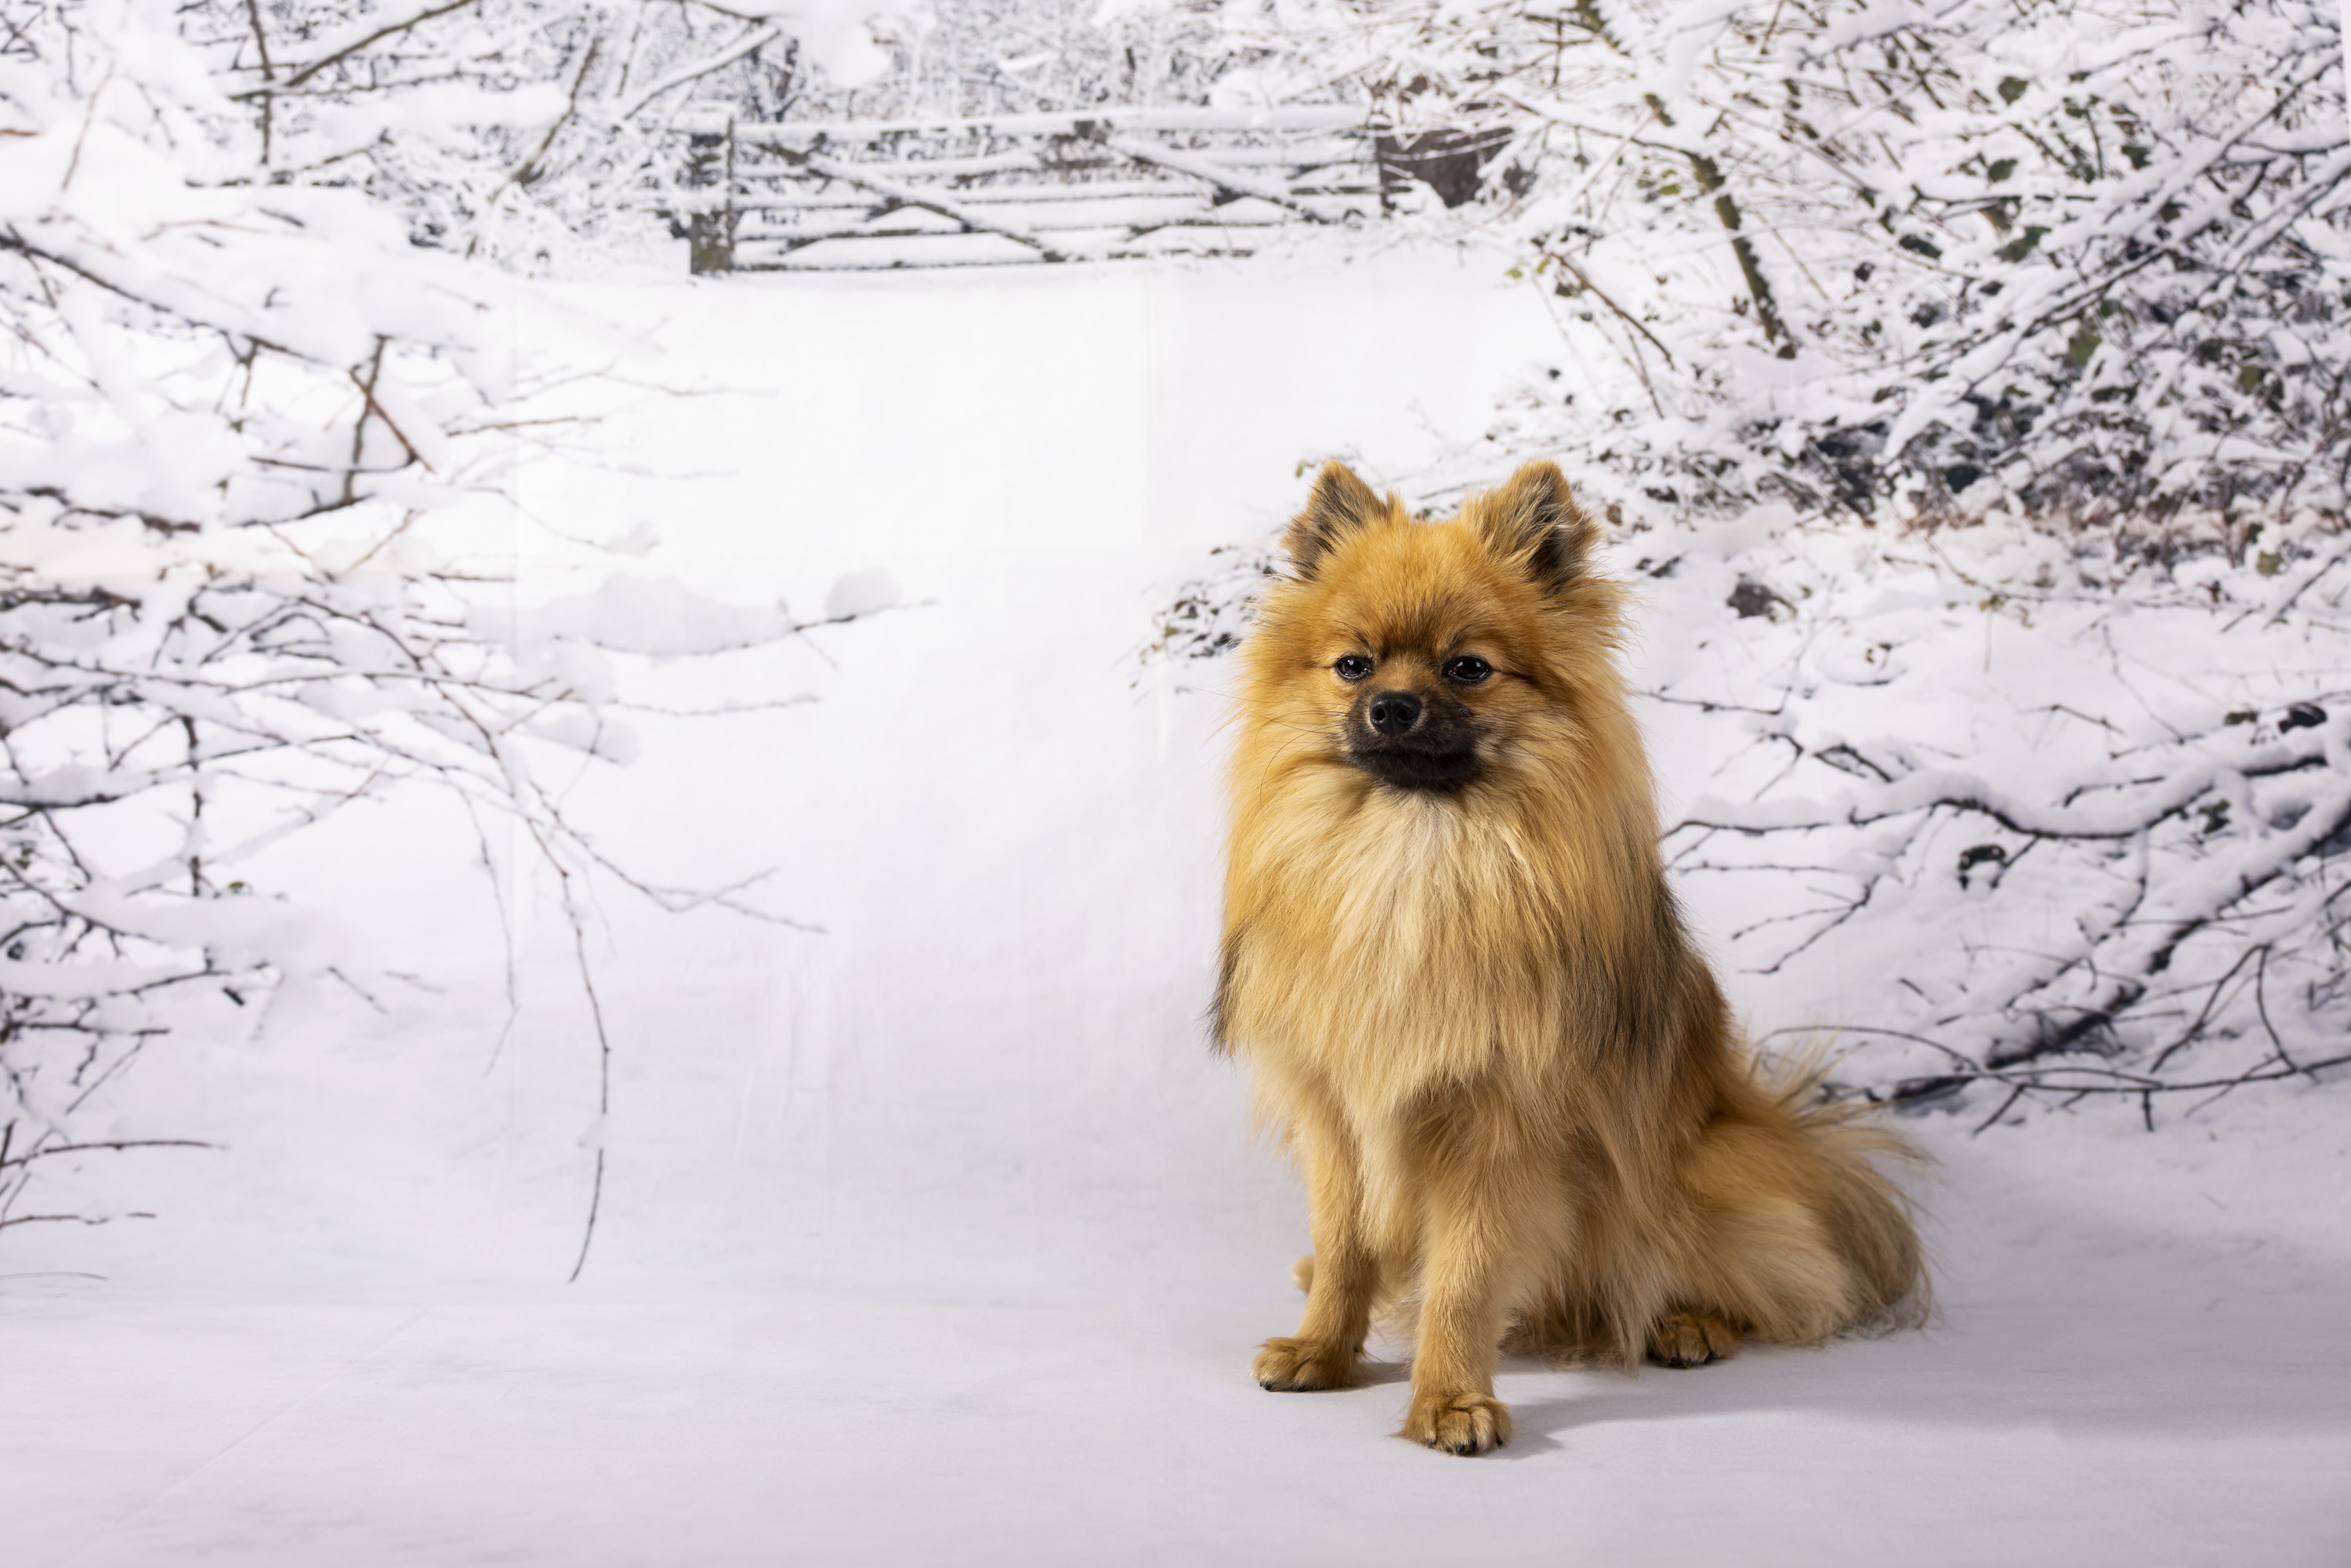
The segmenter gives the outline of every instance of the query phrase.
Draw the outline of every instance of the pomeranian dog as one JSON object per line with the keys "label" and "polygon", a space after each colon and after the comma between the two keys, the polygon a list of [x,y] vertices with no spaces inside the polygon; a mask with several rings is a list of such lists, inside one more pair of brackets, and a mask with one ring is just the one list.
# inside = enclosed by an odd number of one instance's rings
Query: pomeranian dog
{"label": "pomeranian dog", "polygon": [[1253,1368],[1266,1390],[1322,1390],[1351,1383],[1375,1311],[1394,1313],[1416,1338],[1405,1437],[1461,1456],[1496,1449],[1512,1431],[1492,1382],[1499,1347],[1625,1364],[1696,1365],[1732,1354],[1744,1339],[1806,1345],[1862,1327],[1915,1322],[1926,1311],[1922,1253],[1904,1200],[1867,1157],[1904,1145],[1816,1099],[1812,1081],[1766,1082],[1747,1059],[1709,965],[1691,945],[1662,869],[1651,774],[1614,657],[1624,629],[1625,591],[1592,569],[1596,532],[1553,465],[1531,464],[1445,522],[1420,522],[1333,462],[1283,541],[1293,570],[1269,586],[1244,652],[1215,1042],[1247,1063],[1261,1113],[1280,1128],[1309,1188],[1313,1253],[1299,1269],[1309,1300],[1295,1335],[1266,1341]]}

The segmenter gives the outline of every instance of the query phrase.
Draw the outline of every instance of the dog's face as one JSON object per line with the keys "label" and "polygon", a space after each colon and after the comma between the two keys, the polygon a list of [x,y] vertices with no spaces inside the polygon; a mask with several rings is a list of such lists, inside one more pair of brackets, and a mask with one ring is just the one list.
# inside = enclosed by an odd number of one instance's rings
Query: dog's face
{"label": "dog's face", "polygon": [[1455,793],[1510,764],[1531,730],[1559,724],[1573,703],[1561,680],[1560,643],[1573,619],[1569,602],[1596,536],[1552,465],[1528,465],[1502,489],[1469,499],[1460,517],[1443,523],[1416,523],[1335,462],[1322,470],[1311,499],[1286,538],[1296,575],[1266,601],[1255,664],[1264,702],[1279,705],[1277,722],[1324,737],[1333,756],[1384,785],[1408,791]]}

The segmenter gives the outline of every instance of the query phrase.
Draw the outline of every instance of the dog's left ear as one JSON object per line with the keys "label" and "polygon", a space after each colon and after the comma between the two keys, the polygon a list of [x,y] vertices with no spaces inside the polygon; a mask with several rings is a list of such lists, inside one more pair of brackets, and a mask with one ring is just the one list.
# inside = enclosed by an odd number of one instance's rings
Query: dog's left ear
{"label": "dog's left ear", "polygon": [[1598,528],[1573,499],[1563,475],[1552,462],[1525,464],[1502,488],[1484,496],[1474,524],[1494,556],[1520,571],[1547,592],[1562,591],[1583,573],[1598,541]]}

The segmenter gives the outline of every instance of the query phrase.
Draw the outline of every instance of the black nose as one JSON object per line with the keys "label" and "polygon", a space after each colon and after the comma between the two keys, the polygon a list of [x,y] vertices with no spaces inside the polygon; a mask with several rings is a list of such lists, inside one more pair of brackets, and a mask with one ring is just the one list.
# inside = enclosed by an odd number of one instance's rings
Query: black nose
{"label": "black nose", "polygon": [[1400,736],[1410,732],[1417,723],[1423,711],[1423,705],[1416,695],[1401,691],[1380,692],[1373,696],[1366,710],[1367,719],[1374,730],[1381,735]]}

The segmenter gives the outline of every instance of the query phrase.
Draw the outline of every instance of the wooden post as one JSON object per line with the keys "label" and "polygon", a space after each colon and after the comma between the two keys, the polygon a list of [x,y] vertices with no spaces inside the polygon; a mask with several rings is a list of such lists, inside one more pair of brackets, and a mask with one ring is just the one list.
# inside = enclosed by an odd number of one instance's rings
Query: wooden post
{"label": "wooden post", "polygon": [[688,218],[689,266],[692,275],[724,274],[733,271],[735,231],[737,214],[734,207],[734,139],[732,116],[722,111],[689,122],[685,183],[690,190],[710,193],[717,198],[714,205],[709,196],[699,197]]}
{"label": "wooden post", "polygon": [[1483,186],[1485,167],[1510,142],[1509,131],[1497,128],[1475,131],[1431,130],[1408,137],[1399,135],[1393,128],[1374,128],[1374,153],[1379,171],[1384,210],[1393,210],[1396,200],[1416,181],[1429,185],[1448,210],[1475,199]]}

